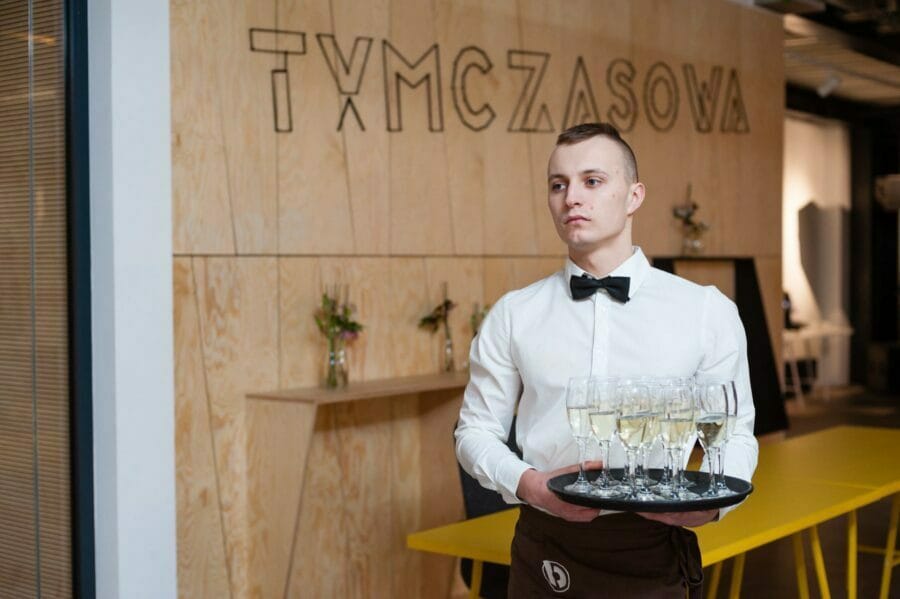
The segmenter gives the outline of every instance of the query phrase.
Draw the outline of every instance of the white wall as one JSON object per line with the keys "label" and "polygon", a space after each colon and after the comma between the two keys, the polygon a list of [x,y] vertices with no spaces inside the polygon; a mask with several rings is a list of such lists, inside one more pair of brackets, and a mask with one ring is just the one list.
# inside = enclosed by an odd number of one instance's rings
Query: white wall
{"label": "white wall", "polygon": [[97,598],[174,599],[177,595],[175,512],[173,344],[172,312],[169,49],[168,0],[88,0],[92,281],[94,471]]}
{"label": "white wall", "polygon": [[[836,300],[833,294],[841,294],[837,286],[825,297],[816,298],[801,265],[800,254],[798,213],[810,200],[822,208],[841,207],[850,210],[850,164],[849,133],[845,124],[836,121],[816,120],[788,116],[785,121],[785,133],[783,205],[783,277],[785,289],[790,293],[794,306],[794,314],[797,319],[806,322],[816,322],[823,319],[841,318],[840,314],[822,314],[822,307],[834,313]],[[836,272],[835,282],[841,276],[840,247],[834,247],[833,261]]]}
{"label": "white wall", "polygon": [[[841,122],[789,114],[785,121],[782,238],[783,286],[790,295],[793,306],[793,317],[797,321],[813,325],[823,322],[839,326],[848,324],[845,305],[849,273],[845,272],[843,257],[849,246],[849,239],[845,238],[836,219],[820,223],[815,233],[818,239],[818,261],[805,271],[801,262],[800,225],[800,212],[810,201],[825,211],[850,210],[850,154],[849,129]],[[846,384],[849,373],[849,348],[847,339],[830,338],[822,368],[823,382],[827,384]],[[814,294],[810,279],[814,275],[819,281],[818,295]]]}

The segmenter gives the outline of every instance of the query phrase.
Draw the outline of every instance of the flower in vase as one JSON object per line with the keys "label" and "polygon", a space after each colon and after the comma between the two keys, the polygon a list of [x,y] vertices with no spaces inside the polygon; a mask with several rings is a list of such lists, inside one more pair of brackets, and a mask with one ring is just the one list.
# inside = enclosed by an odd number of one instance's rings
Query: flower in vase
{"label": "flower in vase", "polygon": [[434,333],[443,327],[444,333],[443,370],[449,372],[455,370],[453,354],[453,345],[448,320],[449,314],[452,309],[456,307],[456,304],[448,298],[447,289],[447,284],[443,283],[443,292],[444,300],[439,304],[427,315],[421,318],[418,325],[420,328],[427,329]]}
{"label": "flower in vase", "polygon": [[352,317],[357,308],[346,301],[342,302],[338,300],[337,288],[331,295],[328,291],[323,293],[320,307],[314,315],[314,319],[321,333],[326,337],[328,345],[328,364],[325,384],[329,387],[343,386],[347,384],[347,373],[344,352],[344,345],[358,338],[364,327]]}

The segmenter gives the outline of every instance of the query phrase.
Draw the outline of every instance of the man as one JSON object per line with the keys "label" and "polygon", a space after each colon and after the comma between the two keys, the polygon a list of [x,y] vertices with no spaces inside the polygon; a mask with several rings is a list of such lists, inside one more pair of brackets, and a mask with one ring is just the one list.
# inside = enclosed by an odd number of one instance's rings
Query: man
{"label": "man", "polygon": [[[547,479],[575,469],[577,453],[566,418],[564,390],[570,376],[695,375],[735,381],[739,400],[737,422],[726,453],[726,473],[749,480],[756,466],[757,446],[753,433],[754,415],[746,356],[746,337],[734,304],[713,287],[702,287],[651,267],[641,250],[632,245],[632,219],[645,197],[633,151],[609,124],[583,124],[561,133],[548,163],[548,205],[559,236],[569,248],[565,269],[525,288],[505,294],[492,308],[470,350],[471,375],[456,433],[458,457],[462,466],[486,487],[498,491],[509,503],[524,503],[512,547],[509,596],[516,599],[531,597],[699,597],[702,573],[695,534],[683,528],[702,525],[721,516],[719,510],[666,514],[605,513],[563,502],[547,489]],[[517,417],[516,437],[523,456],[519,458],[505,446],[514,413]],[[622,464],[621,448],[609,458],[613,467]]]}

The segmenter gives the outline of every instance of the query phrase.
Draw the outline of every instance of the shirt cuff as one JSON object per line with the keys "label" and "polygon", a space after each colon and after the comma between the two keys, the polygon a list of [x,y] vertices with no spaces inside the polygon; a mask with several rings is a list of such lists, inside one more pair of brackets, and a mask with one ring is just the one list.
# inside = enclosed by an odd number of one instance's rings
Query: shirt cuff
{"label": "shirt cuff", "polygon": [[498,489],[504,501],[510,504],[519,504],[524,503],[516,494],[521,476],[528,470],[534,467],[513,456],[512,456],[509,460],[505,460],[498,468],[498,475],[497,477]]}

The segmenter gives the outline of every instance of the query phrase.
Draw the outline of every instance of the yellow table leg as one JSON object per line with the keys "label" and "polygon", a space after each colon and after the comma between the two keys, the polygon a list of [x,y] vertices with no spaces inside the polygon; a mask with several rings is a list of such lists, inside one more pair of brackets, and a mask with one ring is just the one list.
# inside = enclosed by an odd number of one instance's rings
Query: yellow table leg
{"label": "yellow table leg", "polygon": [[712,566],[711,578],[707,587],[707,599],[715,599],[718,593],[718,587],[720,582],[723,563],[720,561]]}
{"label": "yellow table leg", "polygon": [[805,561],[805,555],[803,543],[802,532],[796,532],[792,537],[795,561],[795,569],[798,587],[798,595],[800,599],[809,599],[809,592]]}
{"label": "yellow table leg", "polygon": [[848,599],[856,599],[857,591],[857,546],[858,542],[857,537],[858,533],[857,518],[857,512],[854,510],[848,513],[848,544],[847,548],[848,552],[847,567],[847,595]]}
{"label": "yellow table leg", "polygon": [[812,555],[820,593],[821,599],[830,599],[830,592],[818,530],[817,526],[814,525],[809,529]]}
{"label": "yellow table leg", "polygon": [[892,572],[892,569],[897,562],[897,555],[896,546],[898,526],[898,519],[900,519],[900,493],[894,495],[892,505],[889,521],[888,533],[883,564],[883,568],[879,599],[888,599],[889,590]]}
{"label": "yellow table leg", "polygon": [[729,599],[739,599],[740,595],[742,581],[746,554],[742,553],[734,557],[730,584]]}
{"label": "yellow table leg", "polygon": [[469,599],[478,599],[480,596],[480,589],[482,580],[483,566],[483,562],[480,560],[472,560],[472,571],[470,588]]}

